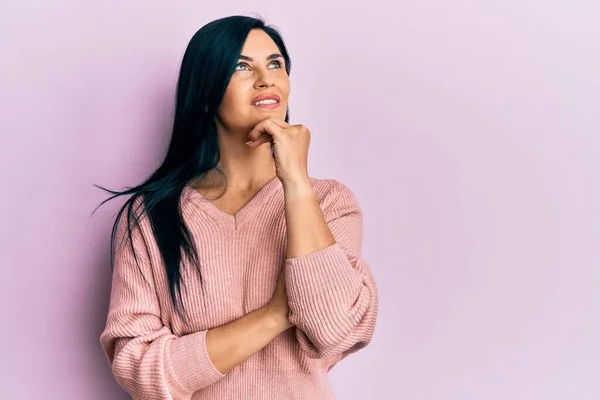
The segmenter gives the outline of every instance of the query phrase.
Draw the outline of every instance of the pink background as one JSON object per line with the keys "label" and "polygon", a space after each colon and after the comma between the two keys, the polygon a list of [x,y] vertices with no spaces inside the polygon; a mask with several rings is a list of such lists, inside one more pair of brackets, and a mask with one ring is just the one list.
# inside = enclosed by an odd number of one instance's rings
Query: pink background
{"label": "pink background", "polygon": [[600,6],[593,0],[454,0],[342,2],[232,1],[4,1],[0,19],[1,200],[0,269],[2,399],[127,399],[113,379],[97,339],[105,322],[109,291],[109,230],[121,198],[88,217],[104,196],[92,183],[117,189],[140,182],[160,162],[166,142],[177,70],[187,42],[199,27],[210,20],[232,14],[257,12],[282,29],[293,59],[291,107],[292,122],[306,124],[313,133],[310,161],[312,176],[337,178],[354,189],[365,212],[365,253],[381,286],[381,311],[373,344],[339,365],[330,375],[339,399],[498,400],[600,399],[600,94]]}

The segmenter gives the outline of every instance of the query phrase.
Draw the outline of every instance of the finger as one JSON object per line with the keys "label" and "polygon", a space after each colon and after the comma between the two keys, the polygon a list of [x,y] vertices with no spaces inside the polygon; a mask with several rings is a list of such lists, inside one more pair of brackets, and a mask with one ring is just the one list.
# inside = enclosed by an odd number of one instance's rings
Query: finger
{"label": "finger", "polygon": [[[268,124],[272,124],[273,123],[267,120],[262,120],[264,121],[261,121],[249,132],[248,137],[249,140],[252,141],[256,140],[264,134],[270,134]],[[272,131],[272,126],[271,129]]]}
{"label": "finger", "polygon": [[287,128],[292,126],[284,120],[276,117],[270,117],[260,121],[263,122],[269,121],[274,123],[281,128]]}
{"label": "finger", "polygon": [[273,118],[268,118],[280,127],[283,128],[288,128],[292,126],[284,120],[283,119]]}
{"label": "finger", "polygon": [[252,147],[257,147],[265,143],[274,141],[273,140],[273,136],[265,133],[260,135],[258,139],[248,141],[246,144]]}
{"label": "finger", "polygon": [[272,136],[279,134],[283,131],[283,128],[281,127],[271,119],[267,119],[258,123],[251,131],[248,135],[249,140],[256,140],[262,134],[268,134]]}

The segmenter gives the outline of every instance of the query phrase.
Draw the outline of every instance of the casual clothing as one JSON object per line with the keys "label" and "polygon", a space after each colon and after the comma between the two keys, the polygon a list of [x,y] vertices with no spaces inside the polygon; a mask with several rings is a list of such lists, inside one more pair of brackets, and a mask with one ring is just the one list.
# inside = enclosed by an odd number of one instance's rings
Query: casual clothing
{"label": "casual clothing", "polygon": [[[133,230],[133,242],[121,242],[126,230],[126,215],[121,218],[117,231],[117,241],[109,312],[106,327],[99,338],[117,381],[134,399],[236,399],[265,400],[299,399],[322,400],[334,398],[327,375],[328,371],[340,360],[366,346],[372,339],[378,311],[378,292],[374,278],[362,254],[362,213],[355,197],[346,186],[335,180],[311,178],[311,182],[325,218],[336,240],[335,244],[307,255],[286,260],[286,231],[283,187],[279,178],[271,179],[235,216],[225,213],[191,187],[186,185],[181,195],[182,216],[197,247],[202,283],[195,267],[183,256],[181,269],[183,302],[189,317],[186,323],[175,312],[171,301],[166,273],[148,218],[142,218],[139,228]],[[295,325],[278,336],[264,348],[224,375],[213,366],[206,349],[206,330],[226,324],[266,305],[271,300],[280,268],[284,268],[291,323]],[[131,247],[135,249],[137,265]]]}

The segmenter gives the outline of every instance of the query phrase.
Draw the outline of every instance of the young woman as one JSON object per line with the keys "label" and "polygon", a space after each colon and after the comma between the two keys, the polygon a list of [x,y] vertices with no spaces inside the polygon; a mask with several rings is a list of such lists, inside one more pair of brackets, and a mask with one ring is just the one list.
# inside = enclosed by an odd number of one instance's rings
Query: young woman
{"label": "young woman", "polygon": [[367,345],[372,339],[377,316],[379,294],[372,274],[361,254],[362,212],[350,189],[335,180],[309,178],[306,165],[311,132],[304,126],[288,124],[290,58],[278,31],[255,18],[236,16],[216,20],[202,27],[191,39],[182,62],[177,89],[172,137],[164,162],[144,183],[109,197],[132,194],[119,213],[112,232],[113,277],[109,313],[100,341],[118,382],[134,399],[333,399],[327,372],[343,358]]}

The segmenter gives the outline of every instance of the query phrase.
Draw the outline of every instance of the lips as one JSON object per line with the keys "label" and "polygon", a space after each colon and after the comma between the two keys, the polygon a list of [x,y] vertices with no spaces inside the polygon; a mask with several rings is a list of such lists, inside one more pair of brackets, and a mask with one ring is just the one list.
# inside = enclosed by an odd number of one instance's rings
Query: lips
{"label": "lips", "polygon": [[252,105],[256,105],[257,102],[264,100],[274,100],[278,102],[276,103],[280,103],[280,98],[278,95],[274,94],[263,94],[256,96],[252,101]]}

